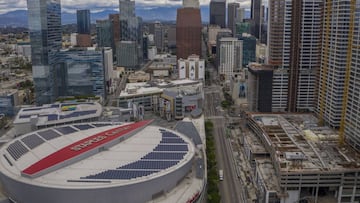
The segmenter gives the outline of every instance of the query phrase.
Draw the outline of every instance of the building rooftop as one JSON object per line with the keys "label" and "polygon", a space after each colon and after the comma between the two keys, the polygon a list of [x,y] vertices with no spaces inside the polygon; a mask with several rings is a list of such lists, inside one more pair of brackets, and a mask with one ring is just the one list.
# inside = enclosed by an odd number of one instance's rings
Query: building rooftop
{"label": "building rooftop", "polygon": [[4,145],[0,150],[0,168],[3,173],[12,178],[35,185],[63,188],[101,188],[113,185],[125,185],[137,183],[161,176],[173,172],[192,160],[195,154],[195,148],[189,138],[174,131],[153,126],[149,126],[149,120],[136,123],[124,124],[100,123],[82,123],[36,131],[19,137]]}
{"label": "building rooftop", "polygon": [[280,173],[287,173],[296,172],[301,173],[330,171],[334,172],[339,171],[351,171],[360,169],[360,154],[348,145],[339,147],[338,141],[339,137],[338,133],[328,127],[318,126],[318,120],[311,114],[250,114],[250,119],[256,123],[257,134],[262,142],[263,145],[273,158]]}
{"label": "building rooftop", "polygon": [[85,103],[62,103],[48,104],[38,107],[32,107],[22,108],[17,115],[13,123],[16,125],[17,124],[34,122],[36,126],[49,125],[59,123],[64,123],[83,119],[96,117],[100,117],[102,112],[102,107],[99,103],[95,102],[89,102]]}

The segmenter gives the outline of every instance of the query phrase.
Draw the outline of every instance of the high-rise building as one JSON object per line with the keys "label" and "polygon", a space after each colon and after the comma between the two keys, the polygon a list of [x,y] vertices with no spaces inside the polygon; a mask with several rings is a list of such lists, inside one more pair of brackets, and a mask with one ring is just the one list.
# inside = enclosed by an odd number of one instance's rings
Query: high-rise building
{"label": "high-rise building", "polygon": [[210,24],[213,25],[218,25],[222,28],[225,28],[226,26],[226,0],[211,0],[210,3]]}
{"label": "high-rise building", "polygon": [[[201,20],[200,9],[195,7],[185,7],[177,9],[176,30],[176,35],[177,57],[178,59],[182,58],[184,59],[188,57],[193,54],[201,56],[201,31],[202,27]],[[183,5],[196,5],[196,3],[189,3],[185,4],[185,0]]]}
{"label": "high-rise building", "polygon": [[141,28],[142,24],[142,20],[141,18],[136,16],[135,13],[135,1],[127,0],[119,0],[120,20],[121,41],[132,41],[136,42],[138,53],[135,55],[139,58],[138,59],[137,65],[138,64],[142,61],[143,57],[143,46],[142,48],[143,42],[142,43],[143,37],[142,30]]}
{"label": "high-rise building", "polygon": [[63,50],[58,53],[59,60],[58,64],[61,68],[58,75],[61,79],[61,85],[58,86],[59,90],[59,96],[74,96],[91,95],[100,96],[105,99],[106,97],[105,68],[106,69],[105,65],[104,50],[101,48],[73,48],[75,49]]}
{"label": "high-rise building", "polygon": [[[350,2],[346,7],[350,6],[348,12],[341,11],[336,15],[341,15],[340,12],[344,12],[344,16],[349,20],[348,40],[347,52],[347,65],[346,67],[344,89],[343,93],[345,93],[343,99],[346,103],[343,102],[343,110],[342,123],[343,126],[340,125],[340,130],[344,135],[347,142],[357,150],[360,151],[360,118],[359,97],[360,89],[359,91],[360,83],[359,79],[360,77],[360,28],[359,24],[360,20],[360,6],[359,1],[349,1],[346,2]],[[328,74],[334,73],[334,75],[340,75],[339,68],[332,70],[330,64],[327,73]],[[343,23],[339,18],[334,28],[337,27],[343,30]],[[325,76],[325,72],[322,67],[322,79],[332,76]],[[328,64],[334,63],[336,59],[344,59],[341,57],[337,58]],[[341,34],[337,40],[342,42],[342,38]],[[328,14],[332,14],[336,16],[333,12],[327,10]],[[335,100],[336,95],[332,95],[331,99]],[[345,6],[345,1],[340,3]],[[330,29],[328,34],[332,33]],[[331,42],[330,46],[335,42]],[[345,67],[340,65],[339,67]],[[339,79],[340,77],[335,78]],[[327,112],[328,116],[329,112]]]}
{"label": "high-rise building", "polygon": [[149,29],[150,33],[154,35],[155,46],[157,47],[158,51],[162,52],[164,48],[164,37],[165,33],[164,26],[158,21],[153,22],[155,23],[150,24],[150,25]]}
{"label": "high-rise building", "polygon": [[332,3],[326,2],[324,6],[324,22],[323,20],[322,50],[318,102],[316,110],[322,122],[336,128],[340,127],[341,131],[345,128],[346,140],[359,151],[359,143],[359,137],[360,127],[358,123],[359,119],[359,79],[359,42],[359,13],[360,6],[358,1],[347,0],[343,1],[335,0]]}
{"label": "high-rise building", "polygon": [[138,64],[138,54],[137,43],[134,41],[121,41],[117,43],[117,65],[120,66],[128,68],[137,68]]}
{"label": "high-rise building", "polygon": [[245,67],[249,65],[249,63],[254,62],[256,62],[256,38],[253,36],[249,34],[244,33],[241,37],[238,37],[238,39],[243,41],[243,52],[242,67]]}
{"label": "high-rise building", "polygon": [[140,23],[139,19],[135,14],[135,1],[127,0],[119,0],[120,20],[120,22],[121,40],[128,41],[138,41],[140,32]]}
{"label": "high-rise building", "polygon": [[219,74],[223,76],[225,80],[228,80],[232,78],[234,70],[240,70],[240,69],[242,65],[242,54],[243,46],[242,41],[238,40],[237,38],[225,37],[220,39],[220,44],[219,51],[221,52],[217,53],[220,57],[219,58]]}
{"label": "high-rise building", "polygon": [[90,10],[89,10],[85,9],[87,10],[77,10],[77,33],[80,34],[88,34],[90,35],[91,28],[90,19]]}
{"label": "high-rise building", "polygon": [[[261,9],[262,1],[260,0],[251,0],[251,17],[253,25],[252,28],[252,33],[250,33],[258,39],[260,39],[260,35],[261,17]],[[284,1],[286,0],[282,0]]]}
{"label": "high-rise building", "polygon": [[273,111],[289,111],[293,112],[304,111],[313,111],[316,104],[317,75],[319,70],[321,50],[321,29],[323,1],[319,0],[286,1],[284,0],[269,0],[269,38],[268,63],[275,66],[273,77],[274,77],[273,92]]}
{"label": "high-rise building", "polygon": [[120,32],[121,34],[120,29],[120,15],[118,14],[109,14],[109,20],[111,21],[113,30],[113,40],[115,44],[117,42],[121,40]]}
{"label": "high-rise building", "polygon": [[113,29],[112,23],[110,20],[106,19],[107,20],[97,20],[96,23],[97,39],[96,39],[98,47],[110,47],[114,48],[114,46]]}
{"label": "high-rise building", "polygon": [[228,15],[227,27],[232,31],[233,35],[234,36],[235,36],[236,22],[238,14],[237,13],[240,6],[240,4],[235,2],[231,3],[228,3],[228,8],[227,17]]}
{"label": "high-rise building", "polygon": [[248,106],[250,111],[261,112],[272,112],[272,91],[273,71],[273,67],[270,65],[266,65],[254,63],[249,64],[248,72],[247,89],[248,89],[247,93]]}
{"label": "high-rise building", "polygon": [[220,60],[220,40],[224,37],[232,37],[232,35],[231,30],[227,29],[221,29],[221,30],[217,32],[216,39],[216,52],[215,50],[216,58],[216,67],[219,72]]}
{"label": "high-rise building", "polygon": [[35,90],[35,100],[37,105],[53,102],[58,96],[57,87],[57,79],[55,67],[56,63],[56,54],[61,48],[62,38],[61,15],[61,9],[60,0],[27,0],[28,12],[28,21],[31,44],[32,68]]}

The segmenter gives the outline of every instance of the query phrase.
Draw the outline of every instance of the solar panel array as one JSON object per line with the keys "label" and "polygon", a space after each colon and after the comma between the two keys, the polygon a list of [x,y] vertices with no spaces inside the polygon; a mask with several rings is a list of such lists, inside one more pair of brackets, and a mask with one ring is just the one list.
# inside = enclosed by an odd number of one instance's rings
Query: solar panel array
{"label": "solar panel array", "polygon": [[86,124],[81,124],[79,125],[72,125],[75,127],[80,130],[86,130],[91,128],[95,128],[93,126]]}
{"label": "solar panel array", "polygon": [[135,178],[149,175],[153,173],[155,173],[158,171],[148,171],[140,170],[142,171],[130,170],[108,170],[106,171],[105,171],[95,175],[91,175],[81,179],[131,179]]}
{"label": "solar panel array", "polygon": [[17,160],[26,153],[28,152],[28,149],[18,140],[8,146],[7,149],[7,150],[14,160]]}
{"label": "solar panel array", "polygon": [[[74,125],[73,124],[74,128],[67,126],[55,128],[55,129],[61,133],[59,133],[53,130],[54,129],[49,129],[37,132],[33,134],[31,134],[25,137],[21,138],[21,141],[18,140],[8,146],[7,150],[12,157],[16,160],[17,160],[22,156],[30,150],[27,149],[33,149],[45,142],[44,140],[48,141],[62,136],[62,134],[64,135],[79,131],[80,130],[85,130],[89,129],[94,128],[94,127],[88,124],[76,124],[78,125]],[[101,126],[105,126],[112,125],[111,123],[98,123],[97,125]],[[24,146],[26,145],[28,148]]]}
{"label": "solar panel array", "polygon": [[151,160],[153,159],[158,160],[182,160],[186,153],[177,153],[159,152],[152,152],[140,159]]}
{"label": "solar panel array", "polygon": [[163,161],[151,160],[140,160],[142,161],[137,161],[123,166],[116,169],[155,169],[159,170],[166,169],[177,164],[180,161],[169,161],[161,160]]}
{"label": "solar panel array", "polygon": [[66,127],[61,127],[55,128],[55,129],[65,135],[68,134],[70,134],[76,132],[77,130],[69,126],[64,126]]}
{"label": "solar panel array", "polygon": [[110,123],[94,123],[96,124],[91,124],[97,127],[101,127],[111,125]]}
{"label": "solar panel array", "polygon": [[174,133],[167,131],[163,129],[159,129],[162,135],[162,138],[159,144],[150,152],[144,156],[139,160],[135,161],[119,167],[115,169],[103,171],[102,172],[84,177],[81,177],[81,179],[119,179],[127,180],[141,177],[150,175],[177,165],[184,157],[188,151],[188,147],[184,140],[180,137]]}
{"label": "solar panel array", "polygon": [[53,139],[61,136],[60,134],[56,132],[51,129],[48,130],[37,132],[40,136],[46,140],[51,140]]}
{"label": "solar panel array", "polygon": [[44,140],[39,137],[39,136],[35,134],[31,134],[31,135],[25,137],[21,139],[24,143],[27,146],[31,149],[33,149],[38,146],[42,144],[43,142],[44,144]]}
{"label": "solar panel array", "polygon": [[65,115],[61,115],[59,116],[61,120],[62,119],[71,118],[81,116],[95,114],[96,112],[96,110],[91,110],[87,111],[81,111],[73,112],[69,114]]}

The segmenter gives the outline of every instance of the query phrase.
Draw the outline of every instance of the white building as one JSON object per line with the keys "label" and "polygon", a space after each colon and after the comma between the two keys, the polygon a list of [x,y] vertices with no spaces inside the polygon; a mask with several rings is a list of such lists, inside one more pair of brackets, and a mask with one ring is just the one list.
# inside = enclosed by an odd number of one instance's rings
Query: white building
{"label": "white building", "polygon": [[104,61],[105,79],[107,86],[108,89],[111,85],[111,80],[113,73],[114,75],[113,66],[113,53],[111,48],[107,47],[105,47],[103,51],[104,51],[103,58],[104,56]]}
{"label": "white building", "polygon": [[151,121],[140,121],[142,122],[120,124],[112,123],[90,123],[74,124],[35,131],[17,138],[4,145],[0,150],[1,155],[0,162],[0,179],[8,197],[15,202],[50,202],[54,203],[75,202],[99,203],[120,202],[152,202],[156,203],[167,202],[192,202],[200,196],[203,190],[203,175],[200,178],[198,174],[203,174],[204,164],[201,160],[192,140],[188,137],[175,131],[154,126],[149,126]]}
{"label": "white building", "polygon": [[[322,0],[306,0],[302,1],[282,0],[269,0],[269,16],[270,20],[269,27],[269,48],[268,52],[269,54],[268,63],[280,68],[274,71],[273,98],[273,111],[285,111],[287,110],[292,112],[313,111],[316,104],[316,87],[318,71],[320,67],[321,45],[322,15]],[[285,98],[279,100],[279,96]]]}
{"label": "white building", "polygon": [[192,55],[187,58],[189,59],[179,59],[178,62],[179,79],[183,79],[187,78],[193,80],[204,80],[205,78],[205,63],[204,59],[200,59],[199,56],[195,55]]}
{"label": "white building", "polygon": [[156,46],[152,46],[148,48],[148,53],[147,54],[149,55],[147,56],[149,60],[154,60],[157,54],[157,50]]}
{"label": "white building", "polygon": [[79,34],[75,33],[71,33],[70,38],[71,47],[72,46],[76,46],[77,44],[77,35]]}
{"label": "white building", "polygon": [[242,65],[243,45],[242,41],[235,38],[226,37],[220,39],[220,45],[219,52],[220,50],[219,64],[219,74],[223,76],[225,80],[229,80],[233,76],[233,72],[236,70],[240,70],[240,69]]}

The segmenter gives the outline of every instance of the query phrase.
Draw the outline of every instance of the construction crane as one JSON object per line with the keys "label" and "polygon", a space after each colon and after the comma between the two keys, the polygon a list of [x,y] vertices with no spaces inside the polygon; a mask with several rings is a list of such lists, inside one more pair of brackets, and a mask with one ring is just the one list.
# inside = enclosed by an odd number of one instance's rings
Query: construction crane
{"label": "construction crane", "polygon": [[350,5],[350,19],[349,24],[348,41],[347,52],[346,65],[346,69],[344,85],[344,94],[342,102],[342,110],[340,126],[339,131],[339,144],[341,147],[344,143],[345,139],[345,133],[346,117],[345,119],[346,113],[347,103],[348,97],[349,85],[351,69],[352,49],[353,49],[353,40],[354,24],[356,5],[356,0],[351,0]]}

